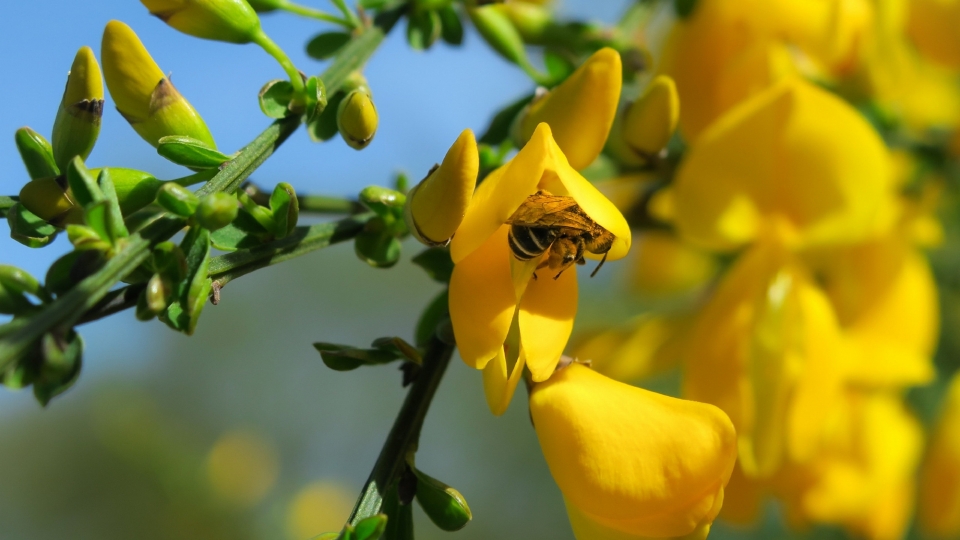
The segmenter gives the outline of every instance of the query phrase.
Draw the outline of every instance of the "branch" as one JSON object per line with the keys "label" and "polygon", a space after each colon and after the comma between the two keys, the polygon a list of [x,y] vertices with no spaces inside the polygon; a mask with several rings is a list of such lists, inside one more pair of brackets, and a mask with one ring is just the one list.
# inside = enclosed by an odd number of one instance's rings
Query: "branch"
{"label": "branch", "polygon": [[348,523],[355,525],[361,520],[379,513],[384,495],[389,488],[399,477],[402,472],[408,450],[418,439],[422,425],[436,391],[452,356],[455,346],[442,341],[434,335],[429,342],[420,373],[410,389],[371,473],[351,514]]}

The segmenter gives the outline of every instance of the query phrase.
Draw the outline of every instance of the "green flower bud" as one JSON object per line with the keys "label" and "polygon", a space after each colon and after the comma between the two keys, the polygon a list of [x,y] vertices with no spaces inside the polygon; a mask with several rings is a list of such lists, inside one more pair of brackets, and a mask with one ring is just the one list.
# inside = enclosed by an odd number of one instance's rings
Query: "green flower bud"
{"label": "green flower bud", "polygon": [[416,498],[426,514],[437,527],[445,531],[455,531],[463,528],[472,518],[472,514],[463,496],[455,489],[433,478],[418,470],[414,469],[418,481],[417,485]]}
{"label": "green flower bud", "polygon": [[[131,169],[110,167],[106,169],[109,173],[114,185],[122,215],[127,216],[143,208],[155,200],[159,189],[167,182],[155,178],[152,174],[142,171]],[[102,169],[97,168],[90,171],[93,176],[98,177]]]}
{"label": "green flower bud", "polygon": [[195,213],[200,203],[200,199],[192,192],[188,189],[175,183],[166,183],[160,189],[157,195],[157,203],[166,210],[182,217],[190,217]]}
{"label": "green flower bud", "polygon": [[481,6],[483,7],[469,8],[467,11],[476,29],[492,48],[508,60],[526,69],[530,64],[526,54],[523,39],[508,17],[494,5]]}
{"label": "green flower bud", "polygon": [[110,244],[105,241],[95,229],[85,225],[70,224],[66,228],[68,240],[78,250],[95,250],[106,251],[110,249]]}
{"label": "green flower bud", "polygon": [[378,115],[369,89],[365,86],[361,86],[347,93],[337,108],[337,127],[345,142],[351,147],[358,150],[365,148],[372,141],[378,126]]}
{"label": "green flower bud", "polygon": [[274,218],[274,229],[273,233],[276,238],[283,238],[289,235],[296,227],[299,215],[299,204],[297,196],[294,189],[289,183],[281,182],[275,188],[270,198],[269,204]]}
{"label": "green flower bud", "polygon": [[171,135],[185,135],[201,141],[212,149],[216,146],[210,133],[202,118],[166,77],[130,27],[120,21],[109,21],[104,30],[101,53],[105,81],[118,110],[141,137],[153,146],[157,146],[160,138]]}
{"label": "green flower bud", "polygon": [[28,127],[22,127],[15,132],[15,141],[18,151],[31,179],[45,178],[59,175],[60,171],[55,162],[51,145],[43,136]]}
{"label": "green flower bud", "polygon": [[173,289],[172,283],[165,279],[159,274],[155,274],[150,279],[144,292],[145,302],[148,309],[155,315],[160,313],[165,310],[171,298]]}
{"label": "green flower bud", "polygon": [[271,12],[281,8],[286,4],[286,0],[248,0],[248,2],[253,9],[259,13]]}
{"label": "green flower bud", "polygon": [[41,287],[35,278],[19,268],[6,265],[0,265],[0,313],[7,314],[18,314],[33,308],[34,304],[27,298],[25,293],[36,295],[42,294]]}
{"label": "green flower bud", "polygon": [[93,148],[99,134],[103,110],[104,97],[103,86],[100,70],[93,52],[89,47],[84,46],[77,53],[69,74],[67,84],[56,117],[52,133],[52,145],[55,162],[62,171],[71,158],[78,156],[85,160]]}
{"label": "green flower bud", "polygon": [[41,340],[41,352],[43,361],[38,374],[33,383],[33,390],[36,398],[44,407],[54,397],[66,391],[76,380],[79,374],[82,362],[83,341],[75,331],[71,331],[65,336],[55,336],[51,333],[45,334]]}
{"label": "green flower bud", "polygon": [[[75,209],[75,204],[72,198],[68,193],[64,176],[57,177],[50,177],[33,180],[24,185],[19,194],[21,204],[28,210],[45,221],[52,224],[64,224],[68,217],[77,218],[71,211]],[[81,221],[70,221],[76,223]]]}
{"label": "green flower bud", "polygon": [[549,10],[543,6],[532,3],[520,2],[510,2],[501,4],[494,4],[494,7],[508,18],[526,43],[541,44],[550,31],[554,27],[553,18]]}
{"label": "green flower bud", "polygon": [[199,38],[236,43],[250,43],[261,33],[260,20],[253,8],[246,0],[141,0],[141,2],[152,14],[179,31]]}
{"label": "green flower bud", "polygon": [[200,226],[211,231],[214,231],[224,227],[229,224],[236,218],[238,210],[237,199],[233,196],[225,193],[219,192],[208,195],[201,200],[195,214],[196,219]]}

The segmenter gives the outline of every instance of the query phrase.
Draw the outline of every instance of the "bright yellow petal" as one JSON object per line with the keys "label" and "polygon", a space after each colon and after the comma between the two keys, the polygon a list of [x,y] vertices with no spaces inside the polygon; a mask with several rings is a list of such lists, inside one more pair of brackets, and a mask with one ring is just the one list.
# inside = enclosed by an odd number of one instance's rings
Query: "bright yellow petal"
{"label": "bright yellow petal", "polygon": [[614,381],[575,363],[558,372],[549,380],[534,387],[530,399],[530,409],[545,458],[554,478],[570,505],[604,527],[639,536],[666,537],[690,534],[713,519],[719,511],[723,488],[731,474],[736,454],[735,433],[727,416],[714,406],[664,396]]}
{"label": "bright yellow petal", "polygon": [[[653,540],[650,536],[637,535],[615,529],[604,525],[590,518],[565,499],[565,504],[576,540]],[[707,523],[697,527],[692,533],[673,537],[669,540],[705,540],[709,533],[711,524]],[[723,501],[723,490],[721,490],[721,496],[717,498],[718,503]]]}
{"label": "bright yellow petal", "polygon": [[519,305],[519,319],[521,346],[534,381],[544,381],[552,374],[569,339],[577,309],[578,295],[578,287],[575,267],[570,267],[555,280],[548,268],[541,269],[538,274],[538,278],[530,281]]}
{"label": "bright yellow petal", "polygon": [[595,53],[565,81],[540,100],[533,103],[521,124],[521,135],[524,140],[530,138],[540,123],[549,124],[558,143],[574,168],[579,171],[592,163],[602,150],[617,111],[622,81],[622,67],[619,53],[611,48],[603,48]]}
{"label": "bright yellow petal", "polygon": [[525,366],[525,356],[522,350],[511,369],[505,355],[502,350],[493,360],[489,362],[483,370],[483,384],[487,403],[491,411],[496,417],[505,413],[511,401]]}
{"label": "bright yellow petal", "polygon": [[450,284],[449,309],[458,348],[465,363],[474,368],[481,369],[502,350],[516,307],[513,284],[510,273],[510,255],[507,238],[508,226],[503,226],[478,249],[455,265]]}
{"label": "bright yellow petal", "polygon": [[954,375],[927,450],[927,454],[921,472],[920,504],[918,506],[919,523],[924,531],[934,538],[956,538],[960,533],[960,377]]}

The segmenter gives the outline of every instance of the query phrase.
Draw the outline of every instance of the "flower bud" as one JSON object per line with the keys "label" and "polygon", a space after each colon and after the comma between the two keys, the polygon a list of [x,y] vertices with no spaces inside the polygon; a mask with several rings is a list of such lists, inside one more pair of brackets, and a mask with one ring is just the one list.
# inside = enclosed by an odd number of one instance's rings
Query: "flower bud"
{"label": "flower bud", "polygon": [[462,529],[472,518],[472,514],[464,497],[455,489],[425,474],[418,470],[414,469],[417,479],[416,498],[426,514],[437,527],[445,531],[456,531]]}
{"label": "flower bud", "polygon": [[446,245],[454,234],[462,221],[471,200],[476,184],[479,167],[479,158],[477,146],[473,132],[468,129],[463,131],[447,152],[441,164],[429,173],[427,177],[410,191],[404,211],[404,216],[411,234],[426,245]]}
{"label": "flower bud", "polygon": [[145,304],[149,311],[155,315],[164,311],[169,303],[173,290],[172,284],[159,274],[154,274],[148,282],[147,287],[144,292]]}
{"label": "flower bud", "polygon": [[621,134],[627,146],[647,161],[659,154],[666,147],[676,128],[679,118],[679,100],[674,81],[669,76],[661,75],[653,80],[644,94],[625,111]]}
{"label": "flower bud", "polygon": [[179,31],[196,37],[233,43],[250,43],[261,31],[259,16],[246,0],[141,0],[141,2],[152,14]]}
{"label": "flower bud", "polygon": [[229,224],[236,218],[238,210],[237,199],[233,196],[222,192],[218,192],[207,196],[201,200],[196,212],[195,216],[200,226],[211,231],[214,231],[224,227]]}
{"label": "flower bud", "polygon": [[76,205],[67,192],[64,176],[58,177],[50,177],[33,180],[24,185],[19,194],[21,204],[28,210],[48,223],[56,223],[61,221]]}
{"label": "flower bud", "polygon": [[537,126],[542,122],[550,125],[554,138],[574,169],[581,170],[593,162],[600,153],[615,118],[622,84],[622,65],[619,53],[612,48],[604,48],[595,53],[561,84],[539,99],[535,99],[519,120],[518,143],[523,144],[529,140]]}
{"label": "flower bud", "polygon": [[373,140],[378,124],[378,115],[369,90],[363,85],[348,93],[340,103],[337,112],[337,127],[345,142],[354,149],[360,150],[364,148]]}
{"label": "flower bud", "polygon": [[200,203],[200,199],[192,192],[186,188],[175,183],[167,183],[162,186],[157,195],[157,203],[166,210],[182,217],[188,217],[193,215]]}
{"label": "flower bud", "polygon": [[92,50],[85,45],[77,53],[68,76],[67,84],[56,117],[52,133],[52,143],[54,159],[59,169],[65,169],[69,160],[76,156],[86,159],[93,148],[99,133],[103,109],[103,85],[99,66]]}
{"label": "flower bud", "polygon": [[101,55],[106,83],[118,110],[144,140],[156,147],[161,137],[172,135],[188,136],[201,141],[211,148],[215,148],[215,143],[203,119],[165,76],[131,28],[123,23],[115,20],[107,23],[103,36]]}
{"label": "flower bud", "polygon": [[286,0],[247,0],[250,5],[256,12],[260,13],[271,12],[281,8],[286,4]]}
{"label": "flower bud", "polygon": [[525,68],[530,66],[522,38],[518,31],[513,25],[507,15],[492,5],[488,5],[467,10],[470,18],[481,35],[494,50],[508,60],[520,66]]}
{"label": "flower bud", "polygon": [[730,419],[719,409],[711,405],[664,396],[609,379],[580,364],[574,363],[555,373],[546,381],[535,385],[530,396],[530,412],[549,469],[564,495],[575,536],[580,539],[597,538],[675,537],[704,533],[720,510],[724,488],[730,478],[737,455],[736,433]]}
{"label": "flower bud", "polygon": [[509,2],[492,5],[498,10],[505,14],[519,33],[525,43],[542,44],[553,25],[553,18],[549,10],[543,6],[524,2]]}

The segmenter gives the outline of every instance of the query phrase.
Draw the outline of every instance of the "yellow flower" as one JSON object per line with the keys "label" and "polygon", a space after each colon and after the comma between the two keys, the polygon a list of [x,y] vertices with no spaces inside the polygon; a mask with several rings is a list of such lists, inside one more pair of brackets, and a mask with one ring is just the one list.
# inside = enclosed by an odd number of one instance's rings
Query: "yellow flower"
{"label": "yellow flower", "polygon": [[675,315],[639,315],[623,325],[591,334],[579,340],[573,350],[573,355],[580,360],[589,361],[592,370],[619,381],[628,382],[637,381],[666,371],[679,365],[687,345],[692,320],[688,314]]}
{"label": "yellow flower", "polygon": [[378,125],[378,114],[369,89],[364,85],[347,94],[341,101],[338,107],[336,120],[338,129],[345,142],[352,148],[360,150],[369,145],[375,135]]}
{"label": "yellow flower", "polygon": [[842,355],[840,330],[829,301],[783,247],[771,241],[765,241],[750,249],[736,262],[700,314],[689,337],[683,393],[684,398],[715,404],[728,414],[736,427],[739,440],[740,464],[746,475],[752,478],[771,477],[788,462],[804,462],[815,454],[822,440],[825,421],[833,407],[842,397],[845,369]]}
{"label": "yellow flower", "polygon": [[918,517],[921,528],[933,538],[956,538],[960,533],[960,376],[954,375],[951,382],[936,425],[929,444],[921,471],[920,499],[918,507]]}
{"label": "yellow flower", "polygon": [[857,536],[871,540],[902,540],[910,522],[915,496],[915,474],[922,454],[923,434],[920,424],[907,409],[898,395],[884,392],[849,392],[845,400],[832,413],[829,439],[823,451],[808,464],[790,471],[777,481],[777,490],[785,500],[788,519],[797,524],[819,523],[842,526]]}
{"label": "yellow flower", "polygon": [[617,111],[622,82],[622,65],[619,53],[610,48],[603,48],[595,53],[561,84],[544,96],[534,101],[519,121],[519,136],[521,143],[529,140],[541,123],[548,123],[557,143],[574,170],[580,170],[592,163],[601,152]]}
{"label": "yellow flower", "polygon": [[[585,214],[616,237],[606,257],[611,260],[622,258],[628,251],[631,240],[629,227],[617,208],[571,166],[553,138],[549,125],[541,124],[528,142],[511,161],[488,176],[474,194],[463,220],[451,243],[451,255],[455,265],[450,284],[450,312],[457,343],[463,360],[471,367],[483,370],[495,358],[489,369],[505,374],[507,369],[503,346],[515,316],[517,320],[517,348],[522,350],[519,369],[527,364],[535,381],[543,381],[553,372],[569,337],[577,307],[576,266],[569,267],[557,277],[548,274],[549,270],[532,279],[540,258],[522,263],[514,257],[508,244],[510,225],[505,223],[527,198],[542,189],[554,195],[572,197]],[[602,257],[588,252],[585,256],[596,260]],[[491,380],[507,380],[495,373]],[[516,349],[507,354],[518,354]]]}
{"label": "yellow flower", "polygon": [[693,144],[679,170],[672,191],[674,219],[681,236],[699,246],[715,250],[731,250],[755,240],[761,232],[778,226],[796,247],[848,243],[862,240],[889,226],[892,217],[893,189],[886,148],[876,132],[854,109],[835,96],[796,77],[775,86],[736,107],[716,122]]}
{"label": "yellow flower", "polygon": [[666,147],[676,128],[680,113],[680,104],[674,81],[669,76],[659,75],[651,82],[643,95],[626,109],[622,124],[622,136],[627,147],[647,160],[657,155]]}
{"label": "yellow flower", "polygon": [[418,240],[429,245],[446,244],[459,227],[467,210],[475,188],[479,169],[479,156],[474,134],[468,129],[463,131],[448,151],[440,165],[433,170],[415,187],[408,193],[405,208],[405,217],[410,231]]}
{"label": "yellow flower", "polygon": [[631,284],[635,290],[646,296],[664,296],[690,292],[703,287],[716,274],[718,266],[717,261],[708,254],[682,241],[674,234],[662,231],[650,231],[639,235],[632,257],[630,276]]}
{"label": "yellow flower", "polygon": [[186,34],[201,38],[236,43],[248,43],[255,39],[261,32],[259,17],[246,0],[141,0],[142,4],[153,14],[172,27]]}
{"label": "yellow flower", "polygon": [[960,34],[957,30],[960,26],[960,1],[954,0],[911,0],[907,22],[907,31],[914,44],[923,54],[937,62],[954,69],[960,69]]}
{"label": "yellow flower", "polygon": [[226,502],[244,507],[251,507],[263,499],[274,485],[278,476],[279,466],[277,454],[270,442],[258,434],[248,430],[233,430],[222,435],[208,453],[206,464],[207,477],[215,494]]}
{"label": "yellow flower", "polygon": [[565,499],[575,536],[580,540],[629,540],[653,537],[682,537],[703,538],[722,505],[724,488],[730,476],[736,457],[736,439],[732,424],[723,412],[710,405],[668,397],[614,381],[575,363],[558,372],[547,381],[535,385],[530,396],[530,411],[547,464]]}
{"label": "yellow flower", "polygon": [[155,147],[160,138],[169,135],[185,135],[199,140],[212,147],[216,147],[213,138],[202,118],[165,76],[131,28],[123,23],[115,20],[107,23],[103,36],[101,54],[106,83],[118,110],[142,138]]}

